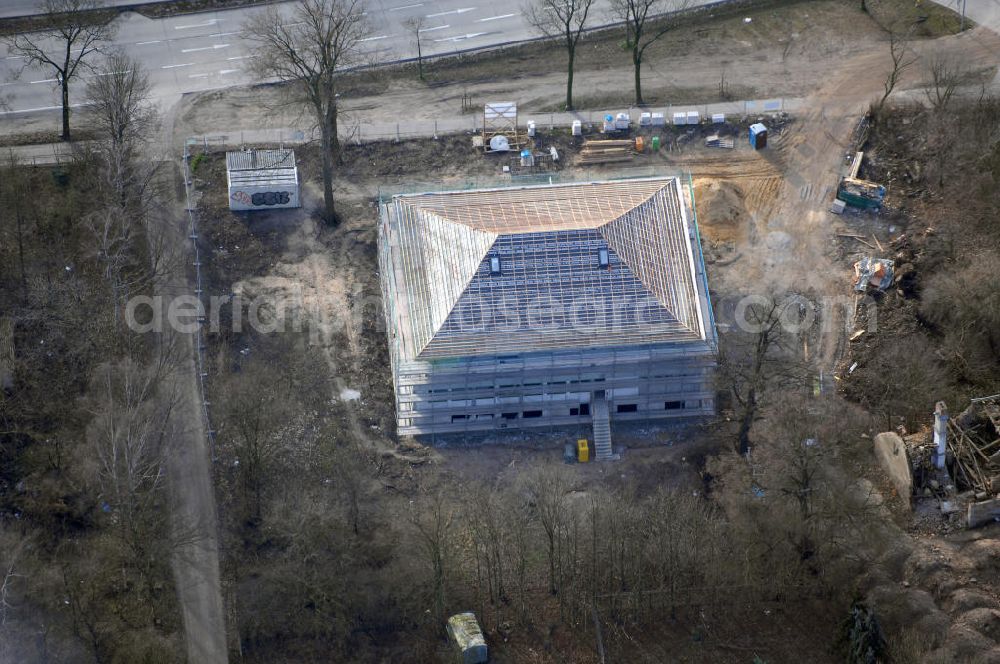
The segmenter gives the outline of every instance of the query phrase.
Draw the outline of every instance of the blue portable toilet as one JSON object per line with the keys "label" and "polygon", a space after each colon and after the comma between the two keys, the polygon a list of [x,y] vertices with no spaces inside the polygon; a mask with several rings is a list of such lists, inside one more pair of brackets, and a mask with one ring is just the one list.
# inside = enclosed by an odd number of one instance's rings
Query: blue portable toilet
{"label": "blue portable toilet", "polygon": [[761,123],[755,123],[749,127],[749,140],[750,144],[754,149],[758,150],[766,147],[767,139],[767,128]]}

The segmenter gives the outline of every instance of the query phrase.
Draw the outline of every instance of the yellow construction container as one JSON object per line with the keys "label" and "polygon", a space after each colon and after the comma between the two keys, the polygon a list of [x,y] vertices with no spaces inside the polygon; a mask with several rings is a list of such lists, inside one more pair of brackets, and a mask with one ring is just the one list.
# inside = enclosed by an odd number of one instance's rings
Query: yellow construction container
{"label": "yellow construction container", "polygon": [[589,444],[587,439],[578,439],[577,444],[578,460],[580,463],[584,463],[589,462]]}

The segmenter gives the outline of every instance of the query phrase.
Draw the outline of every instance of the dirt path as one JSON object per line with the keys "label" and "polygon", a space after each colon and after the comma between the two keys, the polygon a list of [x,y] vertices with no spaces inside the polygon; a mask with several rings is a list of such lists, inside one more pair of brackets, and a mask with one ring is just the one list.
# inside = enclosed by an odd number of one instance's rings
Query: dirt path
{"label": "dirt path", "polygon": [[217,531],[217,518],[213,492],[206,432],[194,359],[194,335],[179,333],[178,340],[186,357],[175,377],[180,398],[176,410],[176,421],[167,470],[172,506],[172,525],[178,541],[174,548],[172,564],[183,622],[188,663],[193,664],[226,664],[227,653],[220,582]]}
{"label": "dirt path", "polygon": [[[218,544],[218,520],[214,494],[205,413],[195,357],[198,335],[167,331],[175,337],[183,359],[174,377],[179,398],[175,411],[175,422],[167,471],[171,499],[172,525],[177,542],[173,551],[172,564],[183,622],[188,663],[193,664],[225,664],[227,660],[227,643],[220,580]],[[170,254],[178,256],[177,265],[186,266],[191,263],[188,247],[189,224],[184,201],[174,199],[172,221],[167,238]],[[157,286],[156,291],[167,303],[173,297],[192,294],[196,291],[182,266],[172,271]],[[180,155],[175,146],[172,112],[165,117],[158,149],[161,155]]]}

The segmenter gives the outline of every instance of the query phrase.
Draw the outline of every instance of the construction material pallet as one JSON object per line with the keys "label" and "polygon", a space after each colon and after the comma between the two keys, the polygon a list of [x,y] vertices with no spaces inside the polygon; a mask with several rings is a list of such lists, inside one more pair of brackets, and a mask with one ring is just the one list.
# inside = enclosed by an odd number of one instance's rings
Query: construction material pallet
{"label": "construction material pallet", "polygon": [[630,161],[633,156],[632,150],[634,145],[632,140],[589,140],[584,142],[579,157],[578,163],[585,165]]}
{"label": "construction material pallet", "polygon": [[735,147],[735,140],[731,137],[721,137],[716,134],[707,137],[705,140],[706,147],[714,147],[732,149]]}

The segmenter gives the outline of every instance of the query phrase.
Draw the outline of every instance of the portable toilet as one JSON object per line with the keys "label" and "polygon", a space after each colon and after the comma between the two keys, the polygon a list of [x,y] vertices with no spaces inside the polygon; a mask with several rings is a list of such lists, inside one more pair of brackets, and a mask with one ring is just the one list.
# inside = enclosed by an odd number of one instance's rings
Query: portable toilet
{"label": "portable toilet", "polygon": [[606,114],[604,117],[602,130],[605,133],[615,132],[615,122],[614,117],[610,114]]}
{"label": "portable toilet", "polygon": [[753,148],[758,150],[766,147],[767,139],[767,128],[761,123],[755,123],[749,127],[749,140],[750,144]]}
{"label": "portable toilet", "polygon": [[572,123],[571,130],[573,136],[582,136],[582,122],[579,120],[574,120]]}
{"label": "portable toilet", "polygon": [[579,439],[577,442],[577,447],[578,461],[581,463],[585,463],[589,462],[590,455],[589,448],[589,444],[587,439]]}
{"label": "portable toilet", "polygon": [[528,137],[533,138],[536,136],[536,122],[530,119],[527,123],[527,133]]}
{"label": "portable toilet", "polygon": [[673,114],[673,125],[687,125],[687,114],[683,112],[677,112]]}
{"label": "portable toilet", "polygon": [[700,125],[700,114],[696,111],[689,111],[686,115],[687,125]]}
{"label": "portable toilet", "polygon": [[725,124],[725,113],[713,113],[712,116],[712,124]]}
{"label": "portable toilet", "polygon": [[520,154],[520,163],[522,167],[529,167],[534,166],[534,160],[532,151],[529,149],[523,149]]}
{"label": "portable toilet", "polygon": [[628,113],[618,113],[615,120],[615,130],[628,130],[630,125],[630,117]]}
{"label": "portable toilet", "polygon": [[640,115],[640,120],[639,122],[640,126],[651,126],[652,122],[652,118],[651,113],[647,112],[642,112]]}
{"label": "portable toilet", "polygon": [[651,114],[651,122],[652,126],[665,126],[665,118],[663,113],[655,112]]}

